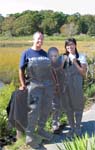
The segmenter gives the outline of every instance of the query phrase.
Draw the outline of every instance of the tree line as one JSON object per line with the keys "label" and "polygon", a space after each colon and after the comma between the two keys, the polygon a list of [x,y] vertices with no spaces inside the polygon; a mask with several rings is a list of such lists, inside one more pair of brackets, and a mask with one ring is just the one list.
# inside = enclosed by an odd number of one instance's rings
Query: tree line
{"label": "tree line", "polygon": [[19,36],[31,35],[32,34],[36,31],[39,30],[43,32],[44,34],[49,35],[54,35],[61,34],[65,36],[77,35],[82,34],[95,35],[95,15],[81,15],[78,13],[73,14],[71,15],[65,14],[62,12],[55,12],[51,10],[33,11],[28,10],[21,13],[10,14],[5,17],[0,14],[0,35]]}

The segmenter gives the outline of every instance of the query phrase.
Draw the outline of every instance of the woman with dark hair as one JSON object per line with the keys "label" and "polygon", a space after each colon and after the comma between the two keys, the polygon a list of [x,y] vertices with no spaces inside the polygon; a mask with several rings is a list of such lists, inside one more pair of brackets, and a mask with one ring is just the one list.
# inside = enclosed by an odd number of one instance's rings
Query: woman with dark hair
{"label": "woman with dark hair", "polygon": [[64,75],[63,73],[64,78],[63,95],[64,99],[63,104],[64,107],[65,105],[65,108],[71,130],[70,130],[68,135],[72,136],[75,132],[76,135],[80,135],[81,133],[81,128],[80,128],[82,116],[84,107],[83,92],[83,86],[82,88],[83,79],[86,73],[87,68],[87,64],[85,55],[81,54],[78,53],[77,48],[77,44],[75,39],[74,38],[70,38],[65,41],[65,47],[66,51],[63,57],[65,60],[65,62],[63,66],[64,70]]}

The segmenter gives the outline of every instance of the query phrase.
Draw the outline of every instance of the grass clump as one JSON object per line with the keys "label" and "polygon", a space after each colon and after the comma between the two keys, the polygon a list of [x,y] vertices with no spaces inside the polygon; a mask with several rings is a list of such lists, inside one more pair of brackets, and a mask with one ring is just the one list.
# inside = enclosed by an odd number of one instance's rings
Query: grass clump
{"label": "grass clump", "polygon": [[67,140],[64,141],[62,146],[58,145],[57,146],[59,150],[95,150],[95,135],[92,135],[92,137],[88,137],[90,136],[86,133],[84,136],[81,137],[83,138],[75,136],[71,141],[67,139]]}

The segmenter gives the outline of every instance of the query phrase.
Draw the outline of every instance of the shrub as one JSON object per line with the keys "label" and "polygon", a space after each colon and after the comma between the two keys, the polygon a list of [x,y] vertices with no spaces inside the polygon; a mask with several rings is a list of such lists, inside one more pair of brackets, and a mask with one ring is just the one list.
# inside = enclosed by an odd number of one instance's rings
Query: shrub
{"label": "shrub", "polygon": [[12,82],[11,84],[7,85],[6,85],[1,89],[0,90],[0,137],[4,136],[8,133],[6,132],[7,130],[7,122],[8,120],[7,115],[6,108],[9,102],[11,95],[11,94],[15,89],[14,83]]}
{"label": "shrub", "polygon": [[92,83],[94,84],[90,84],[92,85],[88,87],[87,88],[85,92],[85,96],[88,97],[88,98],[93,96],[95,92],[95,83]]}

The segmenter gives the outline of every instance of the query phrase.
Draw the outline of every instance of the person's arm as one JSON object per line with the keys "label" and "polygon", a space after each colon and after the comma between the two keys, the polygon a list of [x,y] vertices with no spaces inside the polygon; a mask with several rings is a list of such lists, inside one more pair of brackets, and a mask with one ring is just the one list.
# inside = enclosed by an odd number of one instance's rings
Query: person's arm
{"label": "person's arm", "polygon": [[19,77],[20,85],[19,89],[22,90],[26,89],[25,80],[25,70],[23,69],[19,69]]}
{"label": "person's arm", "polygon": [[26,89],[25,80],[25,69],[26,55],[26,51],[24,51],[21,56],[19,67],[19,77],[20,85],[19,89],[22,90]]}
{"label": "person's arm", "polygon": [[87,64],[86,59],[84,55],[80,55],[79,60],[81,65],[79,65],[75,56],[76,55],[70,54],[69,53],[69,57],[72,62],[77,68],[81,75],[84,77],[86,76],[87,66]]}
{"label": "person's arm", "polygon": [[79,71],[82,76],[85,77],[86,75],[87,69],[87,65],[85,64],[81,64],[81,67],[77,62],[75,58],[73,61],[73,62]]}

